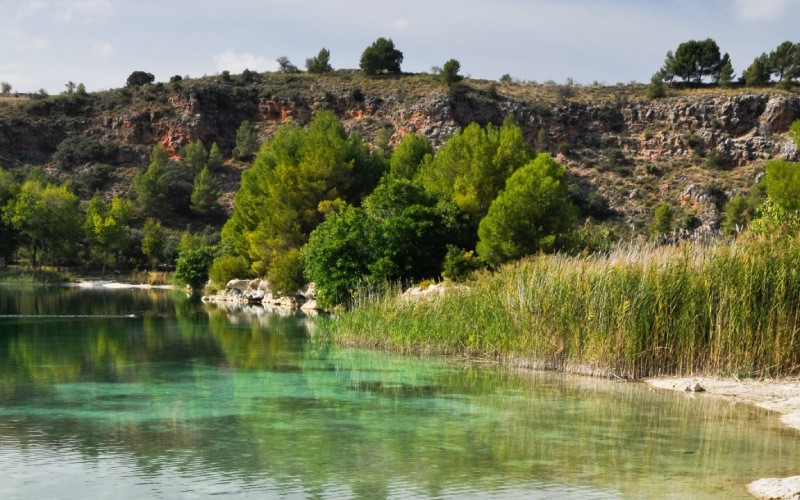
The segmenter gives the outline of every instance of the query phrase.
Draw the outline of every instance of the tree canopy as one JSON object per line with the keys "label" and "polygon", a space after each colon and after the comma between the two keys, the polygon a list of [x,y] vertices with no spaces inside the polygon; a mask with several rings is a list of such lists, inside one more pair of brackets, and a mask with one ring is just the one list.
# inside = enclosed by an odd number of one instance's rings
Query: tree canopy
{"label": "tree canopy", "polygon": [[489,206],[503,187],[507,179],[515,170],[532,160],[532,153],[525,140],[521,130],[510,114],[499,128],[491,124],[483,128],[475,122],[461,131],[456,132],[429,161],[424,162],[419,171],[418,178],[428,190],[442,193],[449,198],[463,211],[478,221],[488,212]]}
{"label": "tree canopy", "polygon": [[364,199],[362,207],[347,206],[328,214],[324,222],[313,231],[304,250],[307,276],[316,283],[321,302],[329,305],[347,302],[359,284],[378,284],[389,281],[406,282],[439,277],[448,245],[462,244],[470,226],[453,205],[444,203],[418,185],[406,179],[397,179],[381,183],[372,194]]}
{"label": "tree canopy", "polygon": [[319,52],[317,56],[306,60],[306,68],[309,73],[320,74],[332,71],[332,68],[329,61],[330,59],[330,51],[323,47]]}
{"label": "tree canopy", "polygon": [[251,168],[243,173],[240,189],[235,196],[233,214],[222,230],[223,241],[235,254],[247,257],[259,275],[265,273],[276,256],[303,245],[311,232],[323,219],[325,209],[329,203],[341,200],[357,203],[374,188],[383,173],[384,167],[371,153],[358,134],[347,134],[338,119],[330,112],[323,110],[318,112],[307,130],[291,123],[281,126],[270,141],[261,148]]}
{"label": "tree canopy", "polygon": [[505,183],[505,188],[492,203],[486,216],[481,220],[478,230],[477,252],[486,261],[495,265],[542,251],[547,252],[560,248],[563,244],[564,237],[574,225],[578,211],[569,198],[565,177],[565,169],[547,154],[539,154],[535,159],[513,173]]}
{"label": "tree canopy", "polygon": [[398,74],[401,72],[400,66],[403,61],[403,53],[395,48],[392,40],[381,37],[363,51],[360,60],[360,68],[362,72],[368,75],[375,75],[383,73]]}
{"label": "tree canopy", "polygon": [[[683,78],[685,82],[691,82],[695,84],[700,84],[705,76],[711,77],[715,82],[718,78],[720,69],[723,63],[723,58],[720,54],[720,49],[716,42],[710,38],[701,41],[691,40],[680,44],[674,54],[670,50],[667,54],[666,59],[661,71],[666,80],[670,80],[675,76]],[[729,58],[726,53],[725,58]]]}

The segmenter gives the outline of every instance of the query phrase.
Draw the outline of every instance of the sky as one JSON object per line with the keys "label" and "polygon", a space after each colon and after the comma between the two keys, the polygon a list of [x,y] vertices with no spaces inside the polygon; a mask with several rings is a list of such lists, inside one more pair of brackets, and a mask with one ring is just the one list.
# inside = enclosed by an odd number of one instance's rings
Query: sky
{"label": "sky", "polygon": [[258,71],[275,71],[277,58],[284,55],[300,68],[323,47],[329,49],[333,68],[357,68],[362,51],[379,37],[391,38],[404,57],[404,72],[426,72],[452,58],[460,61],[462,75],[495,80],[506,73],[521,80],[590,83],[647,82],[664,61],[665,54],[686,40],[712,38],[730,55],[737,76],[762,52],[769,52],[786,40],[799,42],[800,0],[350,0],[299,0],[288,1],[258,0],[0,0],[0,80],[11,84],[14,91],[33,92],[43,89],[52,94],[64,91],[66,82],[84,83],[88,91],[121,87],[132,71],[147,71],[163,82],[175,75],[198,77],[228,71],[235,74],[246,68]]}

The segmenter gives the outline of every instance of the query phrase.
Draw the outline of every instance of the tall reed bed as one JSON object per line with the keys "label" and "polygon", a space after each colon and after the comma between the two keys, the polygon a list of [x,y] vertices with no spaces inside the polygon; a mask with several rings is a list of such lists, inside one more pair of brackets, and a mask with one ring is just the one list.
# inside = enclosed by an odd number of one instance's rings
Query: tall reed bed
{"label": "tall reed bed", "polygon": [[338,342],[418,352],[497,358],[538,367],[636,378],[650,375],[706,373],[763,376],[800,372],[800,240],[784,237],[711,245],[689,243],[674,247],[638,247],[619,250],[607,256],[573,257],[560,255],[534,257],[500,269],[497,273],[482,273],[466,288],[453,288],[440,296],[409,300],[396,293],[363,298],[353,309],[324,326]]}

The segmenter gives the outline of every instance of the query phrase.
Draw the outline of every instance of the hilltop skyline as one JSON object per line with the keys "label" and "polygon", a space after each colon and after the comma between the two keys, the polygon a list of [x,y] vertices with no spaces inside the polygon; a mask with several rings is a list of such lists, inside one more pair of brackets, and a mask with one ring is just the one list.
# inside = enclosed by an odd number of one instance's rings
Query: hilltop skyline
{"label": "hilltop skyline", "polygon": [[404,55],[403,72],[425,72],[453,57],[461,62],[462,74],[483,79],[497,79],[504,74],[527,81],[563,81],[572,77],[576,83],[646,81],[662,65],[666,52],[685,40],[714,38],[723,52],[730,53],[737,76],[762,52],[769,52],[785,39],[798,43],[794,20],[800,18],[800,0],[671,0],[656,3],[627,0],[522,1],[505,0],[489,3],[472,0],[427,2],[412,0],[403,4],[358,0],[340,6],[314,0],[295,2],[232,0],[220,8],[216,2],[180,0],[164,3],[145,0],[136,3],[117,0],[10,0],[0,23],[0,79],[10,83],[15,91],[34,92],[42,88],[53,94],[61,92],[68,81],[83,82],[90,91],[123,86],[128,75],[137,69],[153,73],[158,81],[166,81],[173,75],[196,77],[228,71],[236,74],[243,70],[276,71],[276,59],[284,55],[300,68],[323,47],[330,49],[333,68],[357,68],[361,52],[379,36],[391,38]]}

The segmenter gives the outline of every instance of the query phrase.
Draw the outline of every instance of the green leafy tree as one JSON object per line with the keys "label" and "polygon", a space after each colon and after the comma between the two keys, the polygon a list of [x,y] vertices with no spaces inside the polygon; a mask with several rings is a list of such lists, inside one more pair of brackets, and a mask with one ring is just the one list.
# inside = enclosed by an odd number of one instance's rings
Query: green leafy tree
{"label": "green leafy tree", "polygon": [[208,156],[207,165],[212,171],[216,171],[220,169],[223,165],[224,160],[221,152],[216,142],[213,142]]}
{"label": "green leafy tree", "polygon": [[270,263],[268,274],[273,292],[282,296],[292,296],[302,288],[306,283],[304,273],[304,257],[300,248],[295,247],[290,249],[285,252],[275,256]]}
{"label": "green leafy tree", "polygon": [[474,123],[458,132],[446,142],[430,161],[424,162],[419,171],[418,178],[428,190],[442,193],[453,201],[459,208],[477,221],[487,214],[490,205],[504,185],[508,177],[516,170],[527,163],[532,159],[532,153],[525,140],[521,130],[510,114],[499,128],[490,124],[485,129]]}
{"label": "green leafy tree", "polygon": [[57,186],[44,183],[38,179],[28,179],[22,186],[18,195],[4,209],[4,219],[24,235],[30,242],[32,266],[36,267],[41,264],[41,260],[37,261],[37,249],[43,258],[48,257],[58,265],[74,255],[75,235],[80,234],[83,223],[78,197],[69,191],[65,185]]}
{"label": "green leafy tree", "polygon": [[775,159],[767,162],[765,180],[766,193],[772,202],[784,210],[791,211],[795,211],[800,210],[800,163],[790,162],[780,159]]}
{"label": "green leafy tree", "polygon": [[461,68],[460,62],[454,59],[451,59],[443,64],[442,70],[440,74],[441,79],[449,86],[462,80],[464,76],[458,75]]}
{"label": "green leafy tree", "polygon": [[380,37],[374,43],[365,49],[360,58],[360,68],[362,72],[368,75],[375,75],[383,73],[398,74],[401,72],[400,66],[403,61],[403,53],[395,48],[392,40]]}
{"label": "green leafy tree", "polygon": [[411,133],[404,136],[392,153],[389,162],[389,167],[388,176],[392,179],[413,179],[417,173],[426,156],[433,156],[433,149],[427,138],[422,134]]}
{"label": "green leafy tree", "polygon": [[650,226],[650,236],[656,239],[661,238],[671,233],[674,215],[672,208],[666,202],[662,202],[655,208],[653,221]]}
{"label": "green leafy tree", "polygon": [[709,76],[715,81],[718,77],[720,68],[722,64],[722,59],[719,48],[715,41],[709,38],[701,41],[691,40],[681,43],[674,54],[668,52],[664,67],[662,69],[664,77],[671,80],[672,76],[683,78],[685,82],[690,82],[699,85],[705,76]]}
{"label": "green leafy tree", "polygon": [[147,169],[144,173],[140,172],[135,175],[133,184],[137,199],[138,206],[143,213],[150,214],[154,214],[159,212],[164,209],[167,203],[167,188],[168,180],[166,175],[169,161],[169,154],[163,147],[157,145],[152,148],[150,158],[150,162]]}
{"label": "green leafy tree", "polygon": [[126,87],[136,87],[149,84],[154,82],[155,78],[153,74],[147,72],[141,71],[133,71],[129,76],[126,82]]}
{"label": "green leafy tree", "polygon": [[205,165],[195,178],[191,198],[191,209],[195,214],[206,216],[218,213],[221,209],[218,201],[221,193],[216,183],[209,167]]}
{"label": "green leafy tree", "polygon": [[88,203],[84,228],[87,240],[91,247],[93,252],[102,263],[101,276],[105,273],[106,266],[111,256],[116,252],[120,252],[127,246],[130,219],[132,214],[133,206],[131,202],[114,196],[110,203],[105,202],[97,193]]}
{"label": "green leafy tree", "polygon": [[178,283],[189,287],[193,293],[200,292],[207,281],[208,281],[209,271],[214,259],[214,253],[212,248],[208,246],[200,246],[202,247],[184,250],[179,253],[176,263],[174,278]]}
{"label": "green leafy tree", "polygon": [[10,83],[6,82],[1,82],[0,85],[0,93],[7,95],[11,93],[12,89],[12,87]]}
{"label": "green leafy tree", "polygon": [[516,171],[508,179],[504,189],[492,203],[486,216],[481,220],[478,230],[479,240],[476,251],[484,261],[494,265],[539,252],[549,252],[560,248],[567,234],[575,224],[578,211],[570,200],[565,178],[565,169],[546,154],[539,154],[535,159]]}
{"label": "green leafy tree", "polygon": [[141,249],[143,254],[150,259],[150,265],[154,267],[164,260],[165,240],[165,234],[160,221],[153,218],[148,218],[145,222],[143,228],[143,235],[141,245]]}
{"label": "green leafy tree", "polygon": [[330,51],[325,48],[322,48],[316,57],[310,58],[306,60],[306,68],[309,73],[319,74],[331,72],[332,68],[329,61],[330,59]]}
{"label": "green leafy tree", "polygon": [[12,224],[3,217],[2,218],[4,208],[11,203],[19,191],[19,186],[11,174],[0,167],[0,267],[5,267],[11,259],[16,251],[19,244],[20,235],[18,230],[14,228]]}
{"label": "green leafy tree", "polygon": [[256,272],[262,274],[267,272],[273,259],[293,248],[301,248],[311,232],[323,219],[328,206],[335,200],[357,202],[376,185],[384,170],[383,163],[373,157],[359,135],[346,133],[341,123],[332,113],[322,110],[317,113],[307,130],[290,123],[280,127],[269,142],[260,150],[251,168],[243,173],[240,187],[234,198],[234,212],[222,230],[223,242],[234,254],[247,257]]}
{"label": "green leafy tree", "polygon": [[209,159],[209,154],[202,142],[199,139],[190,143],[185,146],[182,160],[184,165],[188,168],[193,176],[199,174],[200,172],[207,163]]}
{"label": "green leafy tree", "polygon": [[324,305],[347,303],[360,285],[374,285],[389,281],[413,282],[425,278],[434,278],[440,275],[447,246],[463,244],[467,230],[471,227],[452,204],[444,203],[418,185],[405,179],[397,179],[380,184],[371,195],[364,199],[362,207],[345,206],[328,214],[324,222],[313,231],[304,250],[307,277],[316,283],[320,301]]}
{"label": "green leafy tree", "polygon": [[769,84],[771,71],[768,54],[762,53],[760,56],[756,57],[752,64],[746,69],[743,75],[746,86],[763,86]]}
{"label": "green leafy tree", "polygon": [[249,121],[245,120],[240,125],[236,133],[236,144],[233,150],[234,156],[242,160],[248,159],[259,149],[259,142],[256,134],[253,130]]}

